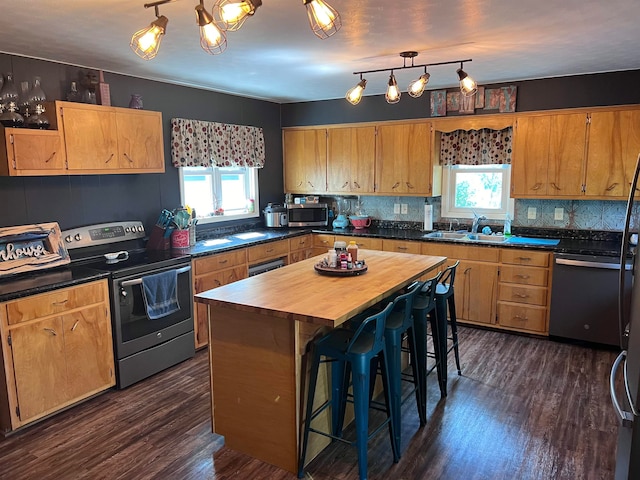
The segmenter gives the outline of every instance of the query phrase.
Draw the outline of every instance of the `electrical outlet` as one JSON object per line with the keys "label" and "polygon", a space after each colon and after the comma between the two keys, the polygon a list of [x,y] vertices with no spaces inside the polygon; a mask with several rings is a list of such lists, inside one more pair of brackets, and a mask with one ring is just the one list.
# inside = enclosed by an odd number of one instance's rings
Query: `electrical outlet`
{"label": "electrical outlet", "polygon": [[528,207],[527,214],[527,218],[531,220],[536,219],[537,217],[537,208],[535,207]]}
{"label": "electrical outlet", "polygon": [[554,220],[558,221],[562,221],[564,218],[564,209],[560,207],[554,209]]}
{"label": "electrical outlet", "polygon": [[408,204],[401,204],[401,214],[408,214]]}
{"label": "electrical outlet", "polygon": [[393,213],[396,214],[400,214],[400,204],[396,204],[398,203],[394,204],[394,209]]}

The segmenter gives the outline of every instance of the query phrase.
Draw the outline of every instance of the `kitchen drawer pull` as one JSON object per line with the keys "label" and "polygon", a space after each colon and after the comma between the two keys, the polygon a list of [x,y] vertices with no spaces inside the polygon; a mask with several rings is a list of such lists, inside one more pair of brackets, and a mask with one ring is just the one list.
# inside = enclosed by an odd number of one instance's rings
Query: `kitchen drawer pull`
{"label": "kitchen drawer pull", "polygon": [[135,163],[134,162],[129,156],[127,153],[124,153],[124,157],[131,163]]}
{"label": "kitchen drawer pull", "polygon": [[515,276],[522,279],[528,279],[531,277],[528,275],[520,274],[516,274]]}
{"label": "kitchen drawer pull", "polygon": [[54,151],[51,155],[46,161],[45,159],[45,163],[47,163],[51,161],[55,156],[57,152]]}
{"label": "kitchen drawer pull", "polygon": [[105,162],[105,163],[109,163],[113,157],[114,156],[113,152],[109,157]]}
{"label": "kitchen drawer pull", "polygon": [[531,257],[517,257],[518,260],[525,261],[530,261],[531,259]]}
{"label": "kitchen drawer pull", "polygon": [[75,330],[77,327],[79,323],[79,321],[76,321],[73,326],[72,325],[71,331],[75,331]]}
{"label": "kitchen drawer pull", "polygon": [[272,248],[268,249],[266,249],[266,253],[271,253],[275,250]]}
{"label": "kitchen drawer pull", "polygon": [[227,261],[229,260],[225,259],[223,260],[219,260],[219,262],[217,262],[221,265],[223,265],[229,262]]}
{"label": "kitchen drawer pull", "polygon": [[527,294],[514,293],[513,296],[519,298],[528,298],[531,296]]}
{"label": "kitchen drawer pull", "polygon": [[54,329],[48,328],[44,328],[44,330],[54,336],[57,336],[57,334]]}
{"label": "kitchen drawer pull", "polygon": [[56,306],[64,306],[68,301],[68,299],[64,299],[64,300],[53,302],[53,305]]}
{"label": "kitchen drawer pull", "polygon": [[523,317],[519,315],[516,315],[512,318],[515,320],[524,321],[528,321],[528,317]]}
{"label": "kitchen drawer pull", "polygon": [[400,250],[407,250],[408,248],[409,247],[402,246],[398,246],[397,249]]}

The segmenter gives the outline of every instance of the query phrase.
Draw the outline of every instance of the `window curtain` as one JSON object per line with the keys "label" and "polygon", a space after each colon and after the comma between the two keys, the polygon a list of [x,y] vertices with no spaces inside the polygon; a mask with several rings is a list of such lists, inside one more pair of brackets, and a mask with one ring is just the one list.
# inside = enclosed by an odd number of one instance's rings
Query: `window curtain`
{"label": "window curtain", "polygon": [[508,127],[502,130],[483,129],[477,130],[457,130],[449,133],[441,132],[440,147],[440,163],[447,166],[456,165],[511,164],[512,148],[512,127]]}
{"label": "window curtain", "polygon": [[263,132],[261,128],[178,118],[173,118],[171,124],[172,163],[175,167],[200,166],[208,167],[212,166],[225,167],[251,167],[260,168],[264,167],[265,157],[265,149]]}

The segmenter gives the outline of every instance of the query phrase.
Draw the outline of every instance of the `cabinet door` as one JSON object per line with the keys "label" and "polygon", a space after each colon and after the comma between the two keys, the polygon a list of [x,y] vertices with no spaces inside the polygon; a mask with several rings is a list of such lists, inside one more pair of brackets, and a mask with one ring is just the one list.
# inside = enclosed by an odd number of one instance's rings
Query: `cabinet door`
{"label": "cabinet door", "polygon": [[148,172],[164,172],[165,168],[161,112],[145,112],[137,111],[125,112],[117,111],[116,116],[118,139],[118,164],[120,169],[129,170],[142,170]]}
{"label": "cabinet door", "polygon": [[62,326],[64,334],[64,340],[69,400],[77,399],[105,389],[115,384],[111,322],[108,310],[104,305],[98,305],[65,315],[62,319]]}
{"label": "cabinet door", "polygon": [[494,264],[466,261],[461,261],[457,268],[454,286],[455,290],[456,310],[457,318],[476,323],[495,324],[496,287],[497,287],[498,266]]}
{"label": "cabinet door", "polygon": [[285,130],[283,134],[284,166],[284,183],[286,192],[299,193],[318,193],[326,191],[326,171],[327,133],[326,129],[312,129],[308,130]]}
{"label": "cabinet door", "polygon": [[79,104],[75,105],[66,104],[61,107],[64,130],[64,136],[68,168],[70,170],[115,170],[119,169],[118,160],[116,114],[114,109]]}
{"label": "cabinet door", "polygon": [[13,158],[9,158],[13,168],[10,168],[10,173],[21,175],[29,174],[29,170],[35,174],[40,171],[42,174],[65,173],[65,154],[64,145],[60,133],[56,131],[21,131],[13,129],[8,134],[11,147],[8,151]]}
{"label": "cabinet door", "polygon": [[28,324],[12,330],[11,335],[11,348],[12,354],[20,421],[24,423],[31,419],[54,409],[65,403],[69,397],[67,391],[66,371],[62,317],[54,317],[43,321]]}
{"label": "cabinet door", "polygon": [[328,129],[327,172],[327,188],[329,192],[344,193],[373,193],[374,189],[375,138],[375,127],[356,127],[352,128]]}
{"label": "cabinet door", "polygon": [[514,139],[512,162],[511,185],[511,197],[523,197],[543,195],[547,195],[547,174],[549,151],[550,116],[524,116],[517,118]]}
{"label": "cabinet door", "polygon": [[579,198],[583,195],[582,189],[584,174],[585,149],[587,121],[586,115],[582,113],[575,114],[560,114],[551,116],[547,196]]}
{"label": "cabinet door", "polygon": [[589,131],[586,182],[586,196],[627,198],[635,167],[640,149],[640,110],[617,110],[591,113]]}

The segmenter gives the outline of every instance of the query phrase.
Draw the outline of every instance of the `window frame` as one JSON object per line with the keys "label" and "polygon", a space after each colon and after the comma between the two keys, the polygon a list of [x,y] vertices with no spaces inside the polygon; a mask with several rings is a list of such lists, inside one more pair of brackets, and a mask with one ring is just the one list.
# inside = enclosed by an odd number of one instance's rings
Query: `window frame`
{"label": "window frame", "polygon": [[212,181],[213,191],[216,198],[220,198],[217,194],[221,188],[221,168],[240,170],[249,170],[253,175],[247,175],[248,189],[253,185],[254,197],[254,211],[250,213],[248,212],[242,214],[211,216],[200,216],[196,207],[196,217],[198,220],[198,224],[209,224],[235,220],[250,219],[259,217],[259,191],[258,168],[252,167],[215,167],[179,167],[179,184],[181,205],[185,205],[185,185],[184,178],[189,175],[185,173],[185,168],[202,168],[206,170],[200,174],[212,176]]}
{"label": "window frame", "polygon": [[[472,166],[460,165],[455,165],[443,166],[442,172],[443,177],[441,211],[441,217],[446,218],[474,218],[474,214],[483,215],[489,220],[505,220],[507,215],[512,219],[514,214],[514,200],[510,196],[511,165],[507,164],[485,164]],[[490,209],[478,207],[470,208],[455,208],[455,196],[456,172],[465,172],[473,171],[479,173],[500,173],[502,176],[502,182],[501,209]]]}

